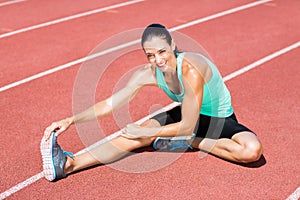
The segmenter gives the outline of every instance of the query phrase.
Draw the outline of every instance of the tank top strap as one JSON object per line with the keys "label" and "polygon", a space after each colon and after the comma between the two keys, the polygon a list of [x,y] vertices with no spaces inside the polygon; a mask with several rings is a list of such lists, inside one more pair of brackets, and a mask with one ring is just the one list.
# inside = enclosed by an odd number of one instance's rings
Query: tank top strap
{"label": "tank top strap", "polygon": [[177,53],[177,68],[176,68],[179,81],[180,81],[180,86],[181,84],[182,89],[184,89],[182,79],[182,63],[185,53]]}

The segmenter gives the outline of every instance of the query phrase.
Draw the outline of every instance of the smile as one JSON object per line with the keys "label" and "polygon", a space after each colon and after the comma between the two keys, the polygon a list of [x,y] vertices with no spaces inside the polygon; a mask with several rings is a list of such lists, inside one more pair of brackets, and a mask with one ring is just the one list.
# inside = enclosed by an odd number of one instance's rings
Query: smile
{"label": "smile", "polygon": [[161,68],[166,67],[166,62],[165,62],[161,64],[157,64],[156,63],[157,67]]}

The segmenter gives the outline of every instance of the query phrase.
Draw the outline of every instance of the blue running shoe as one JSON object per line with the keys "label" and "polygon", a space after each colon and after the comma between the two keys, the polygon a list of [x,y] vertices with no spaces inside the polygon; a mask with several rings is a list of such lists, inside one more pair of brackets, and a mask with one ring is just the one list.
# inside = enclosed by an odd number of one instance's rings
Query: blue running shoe
{"label": "blue running shoe", "polygon": [[159,150],[163,150],[174,151],[177,149],[188,149],[188,148],[192,150],[193,149],[191,145],[190,146],[191,141],[195,136],[195,134],[190,135],[192,136],[185,136],[167,137],[157,137],[153,144],[154,149]]}
{"label": "blue running shoe", "polygon": [[56,139],[55,132],[54,131],[51,135],[50,140],[49,138],[46,142],[44,138],[43,138],[41,142],[40,148],[42,157],[43,165],[43,170],[45,178],[49,181],[55,181],[66,177],[66,175],[64,172],[64,167],[67,160],[67,156],[68,156],[73,159],[74,157],[73,153],[63,151],[63,150],[58,144]]}

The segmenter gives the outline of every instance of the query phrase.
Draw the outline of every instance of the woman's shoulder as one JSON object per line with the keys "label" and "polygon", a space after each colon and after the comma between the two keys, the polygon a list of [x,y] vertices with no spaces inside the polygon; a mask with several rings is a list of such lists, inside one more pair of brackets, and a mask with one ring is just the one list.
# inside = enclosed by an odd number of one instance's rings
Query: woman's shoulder
{"label": "woman's shoulder", "polygon": [[204,69],[205,69],[209,66],[208,65],[204,57],[200,54],[189,52],[187,52],[183,54],[182,67],[183,70],[187,70],[195,68],[201,71]]}
{"label": "woman's shoulder", "polygon": [[205,58],[202,54],[190,52],[187,52],[183,54],[182,69],[182,74],[185,75],[189,74],[190,73],[194,74],[196,73],[198,74],[199,72],[201,76],[206,80],[210,78],[211,74],[211,70]]}
{"label": "woman's shoulder", "polygon": [[134,72],[131,78],[131,82],[132,81],[140,85],[150,84],[154,84],[156,83],[154,77],[153,78],[152,66],[148,64],[147,65],[138,67]]}
{"label": "woman's shoulder", "polygon": [[136,75],[141,76],[145,76],[147,77],[152,75],[153,73],[154,68],[151,64],[147,64],[145,65],[140,67],[139,66],[135,72]]}
{"label": "woman's shoulder", "polygon": [[152,66],[148,64],[141,66],[135,68],[137,69],[133,70],[133,74],[136,75],[140,75],[138,76],[149,74],[147,73],[151,73],[152,69]]}
{"label": "woman's shoulder", "polygon": [[207,59],[204,55],[198,53],[190,52],[184,52],[183,54],[182,52],[183,58],[183,63],[184,61],[188,62],[188,63],[198,67],[204,66],[208,65],[207,64],[206,58]]}

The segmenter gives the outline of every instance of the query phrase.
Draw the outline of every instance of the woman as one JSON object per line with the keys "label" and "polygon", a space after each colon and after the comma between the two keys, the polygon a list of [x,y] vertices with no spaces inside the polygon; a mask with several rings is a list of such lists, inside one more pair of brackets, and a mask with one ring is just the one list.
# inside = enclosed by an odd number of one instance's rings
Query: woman
{"label": "woman", "polygon": [[[217,69],[209,59],[197,53],[180,53],[166,28],[159,24],[152,24],[145,29],[142,38],[142,46],[148,59],[149,63],[135,72],[125,87],[107,99],[98,103],[81,113],[54,123],[45,130],[44,137],[41,143],[41,148],[45,177],[50,181],[57,180],[63,178],[68,174],[97,164],[104,164],[112,162],[124,156],[129,152],[138,148],[148,146],[154,142],[154,147],[158,149],[193,148],[202,150],[231,161],[245,163],[257,161],[262,156],[262,146],[255,134],[248,128],[238,123],[232,108],[230,95]],[[158,114],[141,125],[131,124],[124,128],[121,135],[75,158],[69,153],[64,152],[56,142],[56,137],[65,131],[73,124],[101,118],[109,114],[131,100],[139,91],[142,87],[148,85],[157,86],[163,89],[172,100],[180,102],[182,104],[164,113]],[[189,136],[184,139],[174,139],[176,136]],[[97,155],[96,159],[93,155]]]}

